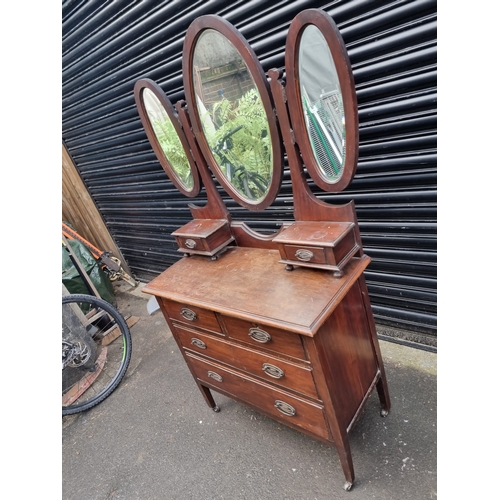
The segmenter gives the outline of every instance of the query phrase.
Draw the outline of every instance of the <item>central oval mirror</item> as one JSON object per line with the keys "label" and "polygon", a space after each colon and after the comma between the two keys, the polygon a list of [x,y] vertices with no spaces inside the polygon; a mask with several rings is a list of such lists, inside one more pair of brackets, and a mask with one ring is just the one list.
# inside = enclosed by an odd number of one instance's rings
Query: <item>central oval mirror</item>
{"label": "central oval mirror", "polygon": [[197,25],[197,20],[190,26],[191,37],[186,36],[187,50],[191,61],[185,78],[189,111],[194,113],[194,121],[198,125],[197,136],[201,149],[215,176],[234,200],[251,210],[261,210],[273,202],[281,183],[282,169],[282,159],[281,143],[275,121],[268,84],[259,62],[249,45],[231,25],[217,16],[205,16],[207,22]]}

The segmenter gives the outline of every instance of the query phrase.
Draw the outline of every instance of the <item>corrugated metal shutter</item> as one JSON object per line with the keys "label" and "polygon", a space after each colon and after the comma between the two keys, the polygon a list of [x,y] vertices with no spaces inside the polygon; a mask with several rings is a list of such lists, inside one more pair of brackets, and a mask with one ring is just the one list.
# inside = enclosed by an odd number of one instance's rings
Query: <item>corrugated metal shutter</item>
{"label": "corrugated metal shutter", "polygon": [[[160,2],[153,0],[118,2],[117,1],[63,1],[63,140],[118,245],[137,279],[147,281],[180,258],[171,232],[191,220],[187,201],[204,202],[203,191],[195,200],[183,197],[169,180],[156,159],[140,123],[133,96],[133,85],[139,78],[148,77],[158,82],[173,102],[184,97],[181,70],[181,54],[185,32],[194,18],[204,14],[219,14],[235,25],[252,45],[265,69],[284,67],[284,45],[289,23],[296,14],[305,8],[322,8],[334,18],[344,38],[353,67],[358,98],[360,126],[360,153],[357,174],[348,189],[336,195],[313,190],[330,203],[343,203],[354,198],[366,253],[374,259],[365,273],[377,323],[436,336],[436,141],[436,28],[437,1],[317,1],[217,0]],[[292,216],[290,179],[286,170],[283,185],[276,202],[264,212],[250,213],[225,196],[234,220],[246,220],[254,229],[272,232]]]}

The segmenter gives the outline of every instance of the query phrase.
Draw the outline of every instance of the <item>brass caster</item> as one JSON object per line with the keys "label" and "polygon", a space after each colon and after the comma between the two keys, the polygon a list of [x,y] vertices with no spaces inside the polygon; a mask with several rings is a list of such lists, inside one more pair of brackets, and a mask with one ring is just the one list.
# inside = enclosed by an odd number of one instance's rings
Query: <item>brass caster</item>
{"label": "brass caster", "polygon": [[216,405],[216,406],[212,408],[214,412],[220,412],[220,407]]}
{"label": "brass caster", "polygon": [[350,491],[353,485],[353,483],[349,482],[346,481],[344,484],[344,490],[346,491]]}
{"label": "brass caster", "polygon": [[384,409],[383,408],[380,412],[381,417],[387,417],[389,413],[389,411]]}

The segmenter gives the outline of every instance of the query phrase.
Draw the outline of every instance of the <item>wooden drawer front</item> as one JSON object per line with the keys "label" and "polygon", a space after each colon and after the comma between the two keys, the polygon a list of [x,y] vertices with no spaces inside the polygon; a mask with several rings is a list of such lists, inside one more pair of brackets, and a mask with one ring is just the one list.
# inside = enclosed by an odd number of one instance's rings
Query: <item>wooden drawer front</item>
{"label": "wooden drawer front", "polygon": [[223,341],[208,335],[204,335],[200,333],[177,327],[176,331],[181,344],[186,348],[207,356],[270,382],[312,397],[318,398],[310,367],[301,366],[252,350]]}
{"label": "wooden drawer front", "polygon": [[299,262],[313,263],[320,264],[326,264],[327,260],[324,247],[299,246],[291,245],[284,245],[285,259],[291,260]]}
{"label": "wooden drawer front", "polygon": [[305,355],[300,336],[298,334],[288,333],[280,329],[264,326],[235,318],[224,316],[219,316],[229,337],[243,341],[257,348],[284,354],[300,359],[305,359]]}
{"label": "wooden drawer front", "polygon": [[169,317],[189,325],[221,333],[223,333],[214,312],[193,306],[180,303],[163,298],[162,300]]}
{"label": "wooden drawer front", "polygon": [[216,364],[187,353],[189,360],[198,380],[209,385],[215,389],[220,389],[258,408],[277,419],[288,425],[294,425],[328,439],[328,432],[323,411],[323,406],[305,401],[283,391],[256,380],[252,379]]}

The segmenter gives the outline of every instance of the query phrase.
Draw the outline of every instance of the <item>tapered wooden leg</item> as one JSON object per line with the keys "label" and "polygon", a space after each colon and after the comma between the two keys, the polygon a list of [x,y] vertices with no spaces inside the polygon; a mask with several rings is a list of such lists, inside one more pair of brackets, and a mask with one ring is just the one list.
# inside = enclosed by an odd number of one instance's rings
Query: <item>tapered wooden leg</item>
{"label": "tapered wooden leg", "polygon": [[362,274],[359,279],[359,283],[369,324],[371,335],[372,345],[380,372],[380,378],[376,386],[377,391],[382,408],[381,415],[386,416],[389,411],[391,406],[385,370],[379,343],[377,333],[367,289],[365,280]]}
{"label": "tapered wooden leg", "polygon": [[354,470],[352,458],[351,451],[347,435],[341,436],[341,441],[337,445],[337,450],[346,481],[344,485],[345,490],[350,490],[354,482]]}
{"label": "tapered wooden leg", "polygon": [[211,392],[209,388],[200,384],[198,384],[198,385],[203,396],[208,405],[213,411],[218,412],[220,411],[220,408],[215,402]]}
{"label": "tapered wooden leg", "polygon": [[380,402],[381,406],[381,416],[385,417],[388,415],[390,408],[390,402],[388,390],[386,377],[384,372],[378,382],[377,381],[376,387]]}

